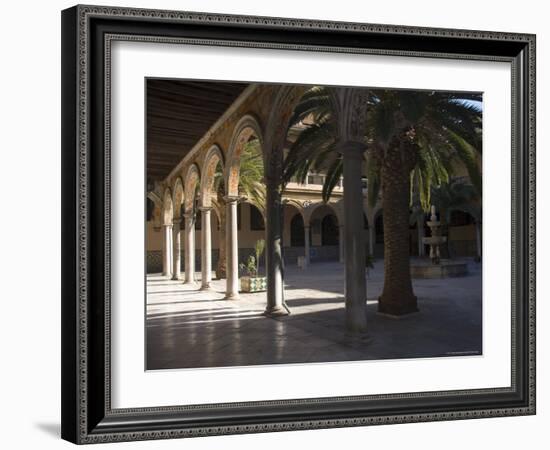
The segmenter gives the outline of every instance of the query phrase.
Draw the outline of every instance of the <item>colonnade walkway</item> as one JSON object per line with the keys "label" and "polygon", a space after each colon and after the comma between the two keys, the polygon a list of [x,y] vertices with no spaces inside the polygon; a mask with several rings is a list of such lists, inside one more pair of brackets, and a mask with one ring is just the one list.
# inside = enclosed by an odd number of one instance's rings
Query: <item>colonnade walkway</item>
{"label": "colonnade walkway", "polygon": [[482,350],[482,333],[481,264],[468,262],[469,273],[468,277],[433,280],[413,280],[414,290],[418,298],[419,312],[395,319],[377,313],[377,299],[383,287],[383,261],[376,262],[367,279],[367,312],[368,334],[361,338],[347,336],[345,330],[344,287],[344,265],[336,262],[311,264],[306,271],[293,266],[285,269],[285,300],[291,312],[288,316],[272,318],[263,315],[266,305],[266,293],[241,294],[238,300],[224,300],[226,280],[212,280],[212,290],[200,291],[200,273],[194,286],[159,275],[147,275],[147,316],[146,320],[147,342],[147,370],[183,368],[238,366],[265,364],[323,362],[338,361],[480,355]]}

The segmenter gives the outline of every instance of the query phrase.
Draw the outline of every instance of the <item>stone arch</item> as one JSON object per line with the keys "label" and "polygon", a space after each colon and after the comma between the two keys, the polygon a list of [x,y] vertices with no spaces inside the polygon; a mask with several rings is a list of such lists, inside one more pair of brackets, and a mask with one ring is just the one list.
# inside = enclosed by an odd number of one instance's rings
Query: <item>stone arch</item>
{"label": "stone arch", "polygon": [[[316,259],[321,260],[334,260],[342,257],[343,241],[341,236],[343,220],[337,202],[318,202],[313,205],[309,211],[309,220],[311,235],[311,244],[319,253]],[[331,238],[327,240],[329,233]],[[335,250],[335,245],[339,250]]]}
{"label": "stone arch", "polygon": [[335,214],[327,213],[329,214],[325,214],[321,220],[321,230],[322,228],[321,237],[321,245],[340,245],[339,229],[339,225],[337,217]]}
{"label": "stone arch", "polygon": [[263,135],[261,126],[257,119],[252,114],[246,114],[239,120],[234,129],[229,148],[226,163],[224,181],[225,179],[226,192],[228,196],[238,196],[239,175],[240,167],[240,156],[245,144],[254,136],[259,140],[262,150],[262,154],[264,153],[263,148]]}
{"label": "stone arch", "polygon": [[163,206],[162,217],[162,225],[171,225],[173,221],[173,202],[170,188],[166,188],[163,197],[163,203],[162,208]]}
{"label": "stone arch", "polygon": [[339,208],[337,203],[332,202],[317,202],[308,207],[304,214],[304,222],[306,225],[310,224],[312,217],[316,210],[324,206],[328,207],[332,210],[338,221],[338,224],[343,224],[343,220],[341,208]]}
{"label": "stone arch", "polygon": [[298,247],[298,245],[292,245],[292,241],[296,243],[296,236],[293,236],[293,232],[298,231],[292,229],[292,222],[295,218],[295,216],[299,216],[302,224],[301,238],[303,247],[305,220],[303,207],[299,201],[285,198],[282,203],[283,207],[282,212],[283,216],[282,221],[283,226],[282,231],[282,242],[284,247]]}
{"label": "stone arch", "polygon": [[184,210],[186,213],[194,210],[194,204],[196,197],[196,193],[197,187],[200,182],[200,174],[198,166],[196,164],[192,164],[188,169],[185,176],[184,203]]}
{"label": "stone arch", "polygon": [[359,143],[364,142],[364,131],[366,126],[367,114],[367,103],[369,90],[364,88],[342,87],[329,89],[329,99],[332,105],[334,113],[337,117],[338,136],[341,141],[349,141]]}
{"label": "stone arch", "polygon": [[147,208],[149,212],[149,205],[152,204],[152,208],[151,215],[147,214],[147,219],[149,217],[155,228],[161,227],[162,221],[162,217],[163,209],[162,198],[157,194],[153,192],[149,192],[147,195],[147,201],[148,203]]}
{"label": "stone arch", "polygon": [[175,181],[172,189],[173,213],[173,218],[176,219],[180,218],[182,213],[181,208],[184,201],[184,190],[182,178],[178,176]]}
{"label": "stone arch", "polygon": [[278,182],[282,168],[283,158],[283,151],[287,138],[287,134],[292,114],[295,108],[307,90],[309,86],[297,85],[284,85],[276,87],[272,95],[271,111],[266,122],[266,127],[264,131],[264,165],[266,178]]}
{"label": "stone arch", "polygon": [[203,161],[202,168],[202,173],[200,189],[201,206],[206,207],[212,207],[212,196],[216,170],[218,164],[222,164],[222,172],[224,169],[224,160],[223,153],[218,145],[214,144],[207,152]]}
{"label": "stone arch", "polygon": [[305,224],[305,219],[304,208],[303,204],[299,201],[295,199],[289,198],[285,198],[282,202],[286,205],[294,206],[302,216],[303,219]]}

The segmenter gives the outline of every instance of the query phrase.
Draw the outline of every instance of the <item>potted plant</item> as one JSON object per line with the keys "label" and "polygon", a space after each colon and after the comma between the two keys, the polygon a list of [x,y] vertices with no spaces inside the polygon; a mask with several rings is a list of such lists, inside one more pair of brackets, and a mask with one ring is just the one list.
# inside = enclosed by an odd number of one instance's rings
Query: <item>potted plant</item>
{"label": "potted plant", "polygon": [[247,260],[246,264],[240,264],[241,270],[245,271],[246,275],[241,277],[241,292],[259,292],[267,290],[267,278],[264,276],[259,276],[259,261],[265,247],[265,242],[263,239],[257,241],[255,245],[255,255],[250,255]]}

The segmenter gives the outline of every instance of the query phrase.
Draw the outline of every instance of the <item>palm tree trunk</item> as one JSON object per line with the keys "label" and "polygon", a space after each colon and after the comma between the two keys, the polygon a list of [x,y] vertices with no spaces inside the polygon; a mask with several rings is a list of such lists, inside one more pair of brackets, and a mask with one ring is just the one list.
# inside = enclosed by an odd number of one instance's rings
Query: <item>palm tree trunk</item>
{"label": "palm tree trunk", "polygon": [[217,198],[217,202],[219,206],[219,219],[220,217],[219,225],[218,262],[217,260],[216,275],[217,279],[224,279],[227,277],[226,270],[227,259],[226,258],[226,204],[222,194],[218,193]]}
{"label": "palm tree trunk", "polygon": [[408,171],[404,168],[398,152],[391,152],[395,154],[385,158],[384,164],[381,168],[383,218],[384,238],[384,285],[382,294],[379,299],[379,312],[398,316],[417,311],[417,300],[413,292],[410,272],[409,249],[409,206],[410,184]]}

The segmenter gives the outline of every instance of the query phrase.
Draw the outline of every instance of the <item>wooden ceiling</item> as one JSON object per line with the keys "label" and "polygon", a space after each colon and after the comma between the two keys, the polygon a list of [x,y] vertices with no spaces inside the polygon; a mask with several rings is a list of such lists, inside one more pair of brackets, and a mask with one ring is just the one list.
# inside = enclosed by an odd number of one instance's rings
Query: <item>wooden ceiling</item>
{"label": "wooden ceiling", "polygon": [[150,79],[147,83],[147,175],[148,181],[162,181],[188,152],[239,96],[248,85],[244,83],[209,81],[193,81]]}

